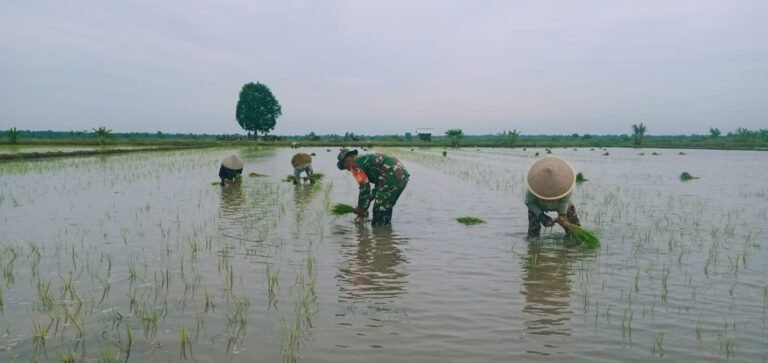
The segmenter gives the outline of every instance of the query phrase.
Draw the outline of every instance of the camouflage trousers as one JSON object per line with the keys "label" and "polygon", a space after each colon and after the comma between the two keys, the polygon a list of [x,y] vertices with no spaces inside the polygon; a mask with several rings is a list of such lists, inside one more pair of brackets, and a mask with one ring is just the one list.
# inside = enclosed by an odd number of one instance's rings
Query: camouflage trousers
{"label": "camouflage trousers", "polygon": [[393,209],[397,201],[408,183],[408,178],[405,178],[389,183],[377,188],[374,198],[372,221],[372,225],[389,225],[391,222]]}
{"label": "camouflage trousers", "polygon": [[[542,226],[539,220],[537,215],[534,215],[529,209],[528,214],[529,225],[528,230],[528,236],[533,237],[539,237]],[[569,222],[573,224],[580,225],[580,222],[573,204],[570,204],[567,210],[566,217]],[[566,230],[566,235],[570,234]]]}

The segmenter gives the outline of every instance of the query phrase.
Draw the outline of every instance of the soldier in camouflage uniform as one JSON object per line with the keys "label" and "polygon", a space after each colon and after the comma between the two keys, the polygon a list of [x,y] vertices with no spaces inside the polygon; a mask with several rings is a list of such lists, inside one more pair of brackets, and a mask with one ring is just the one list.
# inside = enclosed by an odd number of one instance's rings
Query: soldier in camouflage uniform
{"label": "soldier in camouflage uniform", "polygon": [[[374,201],[372,225],[390,225],[393,209],[397,201],[409,181],[409,174],[400,161],[396,158],[381,154],[371,154],[358,156],[358,150],[342,149],[338,157],[337,167],[341,170],[348,170],[352,173],[359,185],[359,194],[357,206],[355,212],[360,218],[366,218],[371,201]],[[374,183],[375,187],[372,192],[370,184]]]}

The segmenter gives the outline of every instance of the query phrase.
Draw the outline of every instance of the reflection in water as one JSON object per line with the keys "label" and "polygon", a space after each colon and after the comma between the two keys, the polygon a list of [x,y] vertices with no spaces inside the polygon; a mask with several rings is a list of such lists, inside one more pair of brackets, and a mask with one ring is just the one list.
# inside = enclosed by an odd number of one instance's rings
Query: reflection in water
{"label": "reflection in water", "polygon": [[565,248],[555,246],[551,247],[543,247],[539,241],[530,241],[528,245],[528,252],[523,261],[523,283],[524,289],[522,293],[525,297],[526,303],[522,311],[527,315],[526,328],[529,334],[544,335],[570,335],[571,328],[567,325],[571,314],[569,297],[571,292],[570,279],[573,258]]}
{"label": "reflection in water", "polygon": [[407,261],[400,248],[407,243],[407,239],[394,233],[390,227],[372,228],[366,224],[357,224],[355,227],[356,239],[344,242],[341,253],[344,260],[341,262],[337,277],[341,294],[341,299],[384,299],[394,297],[404,293],[407,275],[404,269],[404,265]]}
{"label": "reflection in water", "polygon": [[244,208],[246,203],[246,194],[240,185],[233,184],[221,188],[221,217],[228,220],[238,220],[244,218],[245,216]]}
{"label": "reflection in water", "polygon": [[321,184],[317,183],[309,184],[303,184],[294,185],[293,199],[296,205],[296,224],[297,228],[299,227],[305,210],[307,206],[311,203],[314,198],[316,194],[321,188]]}

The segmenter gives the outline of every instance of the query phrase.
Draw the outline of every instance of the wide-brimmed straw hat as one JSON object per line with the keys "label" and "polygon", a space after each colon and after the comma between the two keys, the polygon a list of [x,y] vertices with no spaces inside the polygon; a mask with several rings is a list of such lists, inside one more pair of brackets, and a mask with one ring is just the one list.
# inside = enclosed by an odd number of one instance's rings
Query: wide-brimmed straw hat
{"label": "wide-brimmed straw hat", "polygon": [[233,170],[238,170],[243,169],[244,165],[244,161],[242,159],[235,155],[232,155],[225,157],[222,162],[222,165],[227,168]]}
{"label": "wide-brimmed straw hat", "polygon": [[535,196],[543,200],[556,200],[564,197],[572,191],[575,185],[575,171],[569,163],[562,159],[555,157],[543,157],[533,163],[528,172],[527,177],[527,187]]}
{"label": "wide-brimmed straw hat", "polygon": [[339,170],[343,170],[347,168],[343,165],[343,163],[347,156],[352,155],[358,155],[358,150],[354,149],[350,150],[345,148],[340,150],[340,152],[337,158],[338,159],[337,166]]}

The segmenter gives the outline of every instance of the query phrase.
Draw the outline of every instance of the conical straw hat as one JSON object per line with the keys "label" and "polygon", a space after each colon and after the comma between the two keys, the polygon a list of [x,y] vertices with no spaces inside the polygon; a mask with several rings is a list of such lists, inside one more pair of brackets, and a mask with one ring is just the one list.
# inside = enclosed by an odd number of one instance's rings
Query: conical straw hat
{"label": "conical straw hat", "polygon": [[527,185],[529,190],[537,197],[544,200],[556,200],[565,196],[573,190],[575,183],[575,171],[565,160],[555,157],[543,157],[535,162],[529,169],[527,177]]}
{"label": "conical straw hat", "polygon": [[243,169],[244,165],[244,161],[242,159],[235,155],[232,155],[225,157],[222,162],[222,165],[227,168],[233,170],[238,170]]}
{"label": "conical straw hat", "polygon": [[296,153],[292,158],[291,162],[293,167],[302,169],[305,168],[312,163],[312,158],[309,154],[303,153]]}

